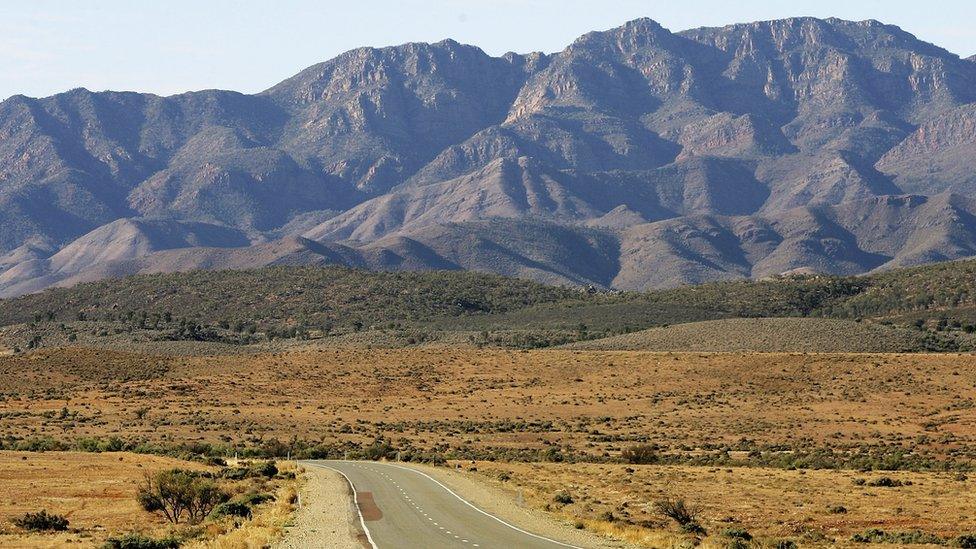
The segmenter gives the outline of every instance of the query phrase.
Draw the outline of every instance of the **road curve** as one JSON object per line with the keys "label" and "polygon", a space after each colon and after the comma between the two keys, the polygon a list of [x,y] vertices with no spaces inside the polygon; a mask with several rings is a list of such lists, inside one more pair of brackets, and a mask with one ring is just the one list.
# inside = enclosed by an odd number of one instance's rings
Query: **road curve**
{"label": "road curve", "polygon": [[332,469],[344,475],[354,490],[360,521],[367,538],[366,543],[377,549],[412,548],[549,549],[579,548],[528,532],[505,522],[479,509],[459,496],[435,479],[420,471],[392,463],[348,461],[304,461],[305,465]]}

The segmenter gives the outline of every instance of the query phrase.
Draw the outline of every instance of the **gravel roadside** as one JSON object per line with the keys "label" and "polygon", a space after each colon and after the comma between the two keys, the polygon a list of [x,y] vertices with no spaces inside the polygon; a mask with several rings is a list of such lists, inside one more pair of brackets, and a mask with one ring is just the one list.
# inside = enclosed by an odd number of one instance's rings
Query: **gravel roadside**
{"label": "gravel roadside", "polygon": [[301,492],[301,506],[297,511],[291,524],[287,526],[284,538],[272,546],[276,549],[305,549],[309,548],[350,549],[363,549],[364,545],[358,541],[356,526],[358,519],[355,513],[352,499],[347,481],[337,472],[323,468],[304,465],[305,482]]}

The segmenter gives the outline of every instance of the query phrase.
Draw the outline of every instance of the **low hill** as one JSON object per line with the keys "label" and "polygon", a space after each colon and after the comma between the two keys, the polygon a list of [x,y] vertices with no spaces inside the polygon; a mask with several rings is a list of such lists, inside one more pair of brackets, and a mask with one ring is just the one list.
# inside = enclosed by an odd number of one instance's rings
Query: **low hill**
{"label": "low hill", "polygon": [[496,275],[461,272],[374,272],[335,267],[287,267],[282,266],[250,270],[208,271],[145,275],[80,284],[70,288],[60,288],[0,302],[0,326],[44,319],[66,321],[83,318],[90,320],[114,320],[149,314],[190,319],[207,324],[243,322],[266,326],[297,324],[320,327],[335,324],[364,327],[397,321],[479,313],[500,313],[541,303],[569,299],[580,292]]}
{"label": "low hill", "polygon": [[586,350],[638,350],[661,351],[740,352],[899,352],[912,351],[926,348],[926,337],[922,332],[876,324],[860,323],[847,320],[812,318],[768,318],[746,319],[738,318],[700,322],[696,322],[646,330],[607,338],[570,344],[567,348]]}
{"label": "low hill", "polygon": [[[587,292],[495,275],[457,271],[423,272],[376,272],[339,267],[277,266],[257,269],[152,274],[78,284],[0,302],[0,326],[25,325],[11,348],[34,348],[39,337],[51,345],[90,333],[142,333],[145,338],[206,341],[240,344],[272,339],[347,334],[364,330],[392,330],[403,345],[435,340],[521,347],[542,347],[605,338],[655,328],[664,329],[608,342],[609,348],[801,350],[959,350],[968,348],[970,335],[976,332],[976,261],[970,260],[903,269],[866,276],[839,277],[807,275],[709,284],[652,292]],[[772,319],[768,322],[706,323],[732,319]],[[795,319],[809,317],[809,323],[790,324]]]}

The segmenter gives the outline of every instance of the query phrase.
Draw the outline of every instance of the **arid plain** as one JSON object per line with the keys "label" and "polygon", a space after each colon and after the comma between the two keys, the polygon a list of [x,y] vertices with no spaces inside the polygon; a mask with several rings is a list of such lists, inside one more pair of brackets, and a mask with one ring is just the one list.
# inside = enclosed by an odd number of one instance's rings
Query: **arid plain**
{"label": "arid plain", "polygon": [[[975,529],[971,482],[963,471],[976,455],[976,356],[961,354],[672,353],[664,352],[546,350],[525,351],[428,346],[394,349],[371,349],[307,344],[272,353],[202,356],[170,356],[92,349],[50,349],[0,358],[0,371],[6,381],[2,400],[4,440],[38,448],[86,445],[123,449],[222,448],[224,452],[288,451],[304,457],[386,457],[451,463],[533,505],[586,529],[647,546],[679,545],[686,537],[653,512],[656,499],[672,494],[702,506],[702,521],[714,534],[737,525],[764,539],[796,539],[808,544],[848,543],[853,535],[875,527],[888,532],[919,531],[949,539]],[[652,454],[645,464],[620,463],[622,451],[642,446]],[[870,486],[880,478],[896,479],[895,486]],[[0,515],[20,509],[0,501]]]}

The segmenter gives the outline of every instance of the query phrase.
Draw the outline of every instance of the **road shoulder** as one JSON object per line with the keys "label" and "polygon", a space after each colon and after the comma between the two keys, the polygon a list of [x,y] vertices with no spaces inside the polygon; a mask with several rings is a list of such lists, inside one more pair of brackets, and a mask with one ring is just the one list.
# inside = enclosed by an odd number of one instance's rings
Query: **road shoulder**
{"label": "road shoulder", "polygon": [[337,549],[363,549],[363,544],[357,540],[356,524],[358,520],[348,484],[342,475],[330,469],[303,464],[305,481],[301,491],[301,507],[297,510],[291,523],[286,529],[285,536],[272,547],[276,549],[299,549],[311,547],[325,547]]}

